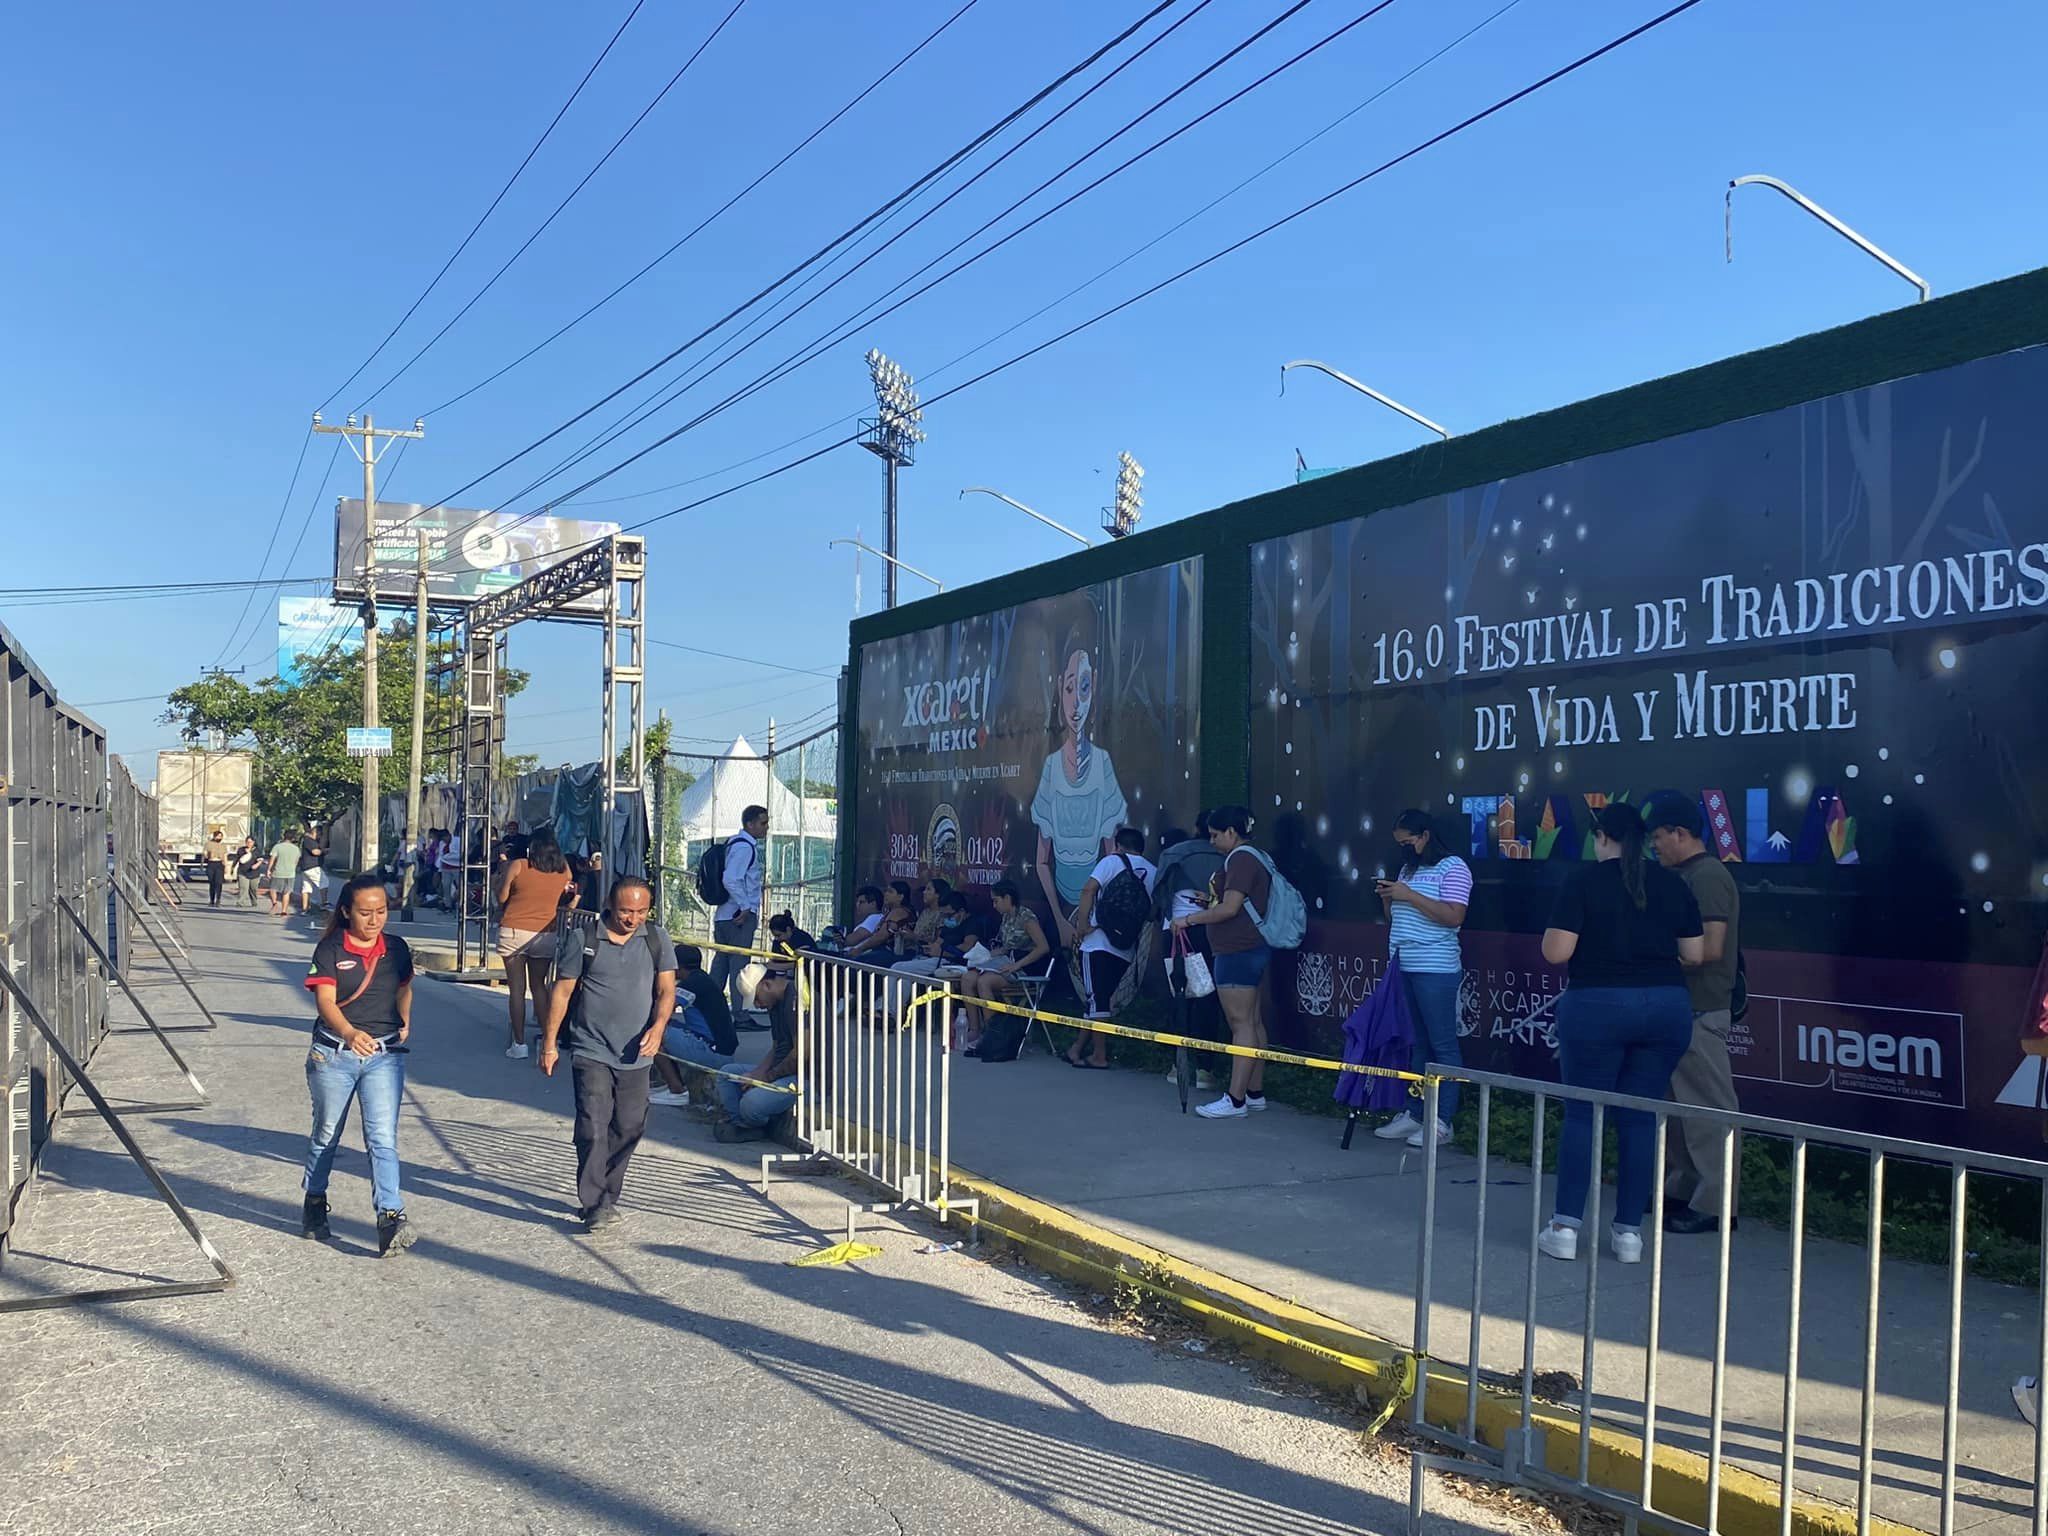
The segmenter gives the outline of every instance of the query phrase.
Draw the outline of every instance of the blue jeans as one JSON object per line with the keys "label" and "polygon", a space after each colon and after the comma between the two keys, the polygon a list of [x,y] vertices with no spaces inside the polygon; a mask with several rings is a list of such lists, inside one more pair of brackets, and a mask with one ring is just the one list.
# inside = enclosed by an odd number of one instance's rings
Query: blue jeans
{"label": "blue jeans", "polygon": [[[1683,987],[1569,987],[1556,1003],[1561,1077],[1567,1085],[1653,1099],[1667,1098],[1672,1074],[1691,1042],[1692,1018],[1688,994]],[[1619,1137],[1614,1227],[1631,1230],[1639,1228],[1650,1198],[1655,1148],[1655,1117],[1643,1111],[1616,1109],[1608,1112]],[[1573,1228],[1582,1224],[1592,1169],[1591,1104],[1567,1100],[1560,1141],[1556,1191],[1556,1221]]]}
{"label": "blue jeans", "polygon": [[[750,962],[749,957],[720,950],[712,955],[708,971],[712,984],[728,989],[730,1010],[736,1015],[753,1008],[753,997],[741,997],[740,974]],[[745,919],[734,918],[713,922],[713,942],[738,948],[752,948],[759,921],[759,913]]]}
{"label": "blue jeans", "polygon": [[729,1072],[720,1075],[717,1085],[724,1111],[735,1124],[764,1130],[780,1116],[792,1110],[796,1102],[796,1094],[776,1089],[794,1089],[797,1080],[792,1076],[776,1080],[777,1088],[751,1086],[740,1080],[740,1075]]}
{"label": "blue jeans", "polygon": [[404,1055],[382,1051],[365,1058],[346,1048],[315,1043],[307,1059],[306,1072],[313,1108],[313,1124],[308,1147],[303,1186],[308,1195],[324,1195],[352,1101],[360,1103],[363,1138],[370,1165],[375,1208],[378,1212],[403,1210],[396,1140],[397,1120],[404,1087]]}
{"label": "blue jeans", "polygon": [[[1405,995],[1414,1029],[1413,1070],[1423,1073],[1431,1063],[1455,1068],[1463,1064],[1458,1028],[1458,1003],[1462,973],[1412,972],[1402,969]],[[1446,1081],[1439,1086],[1438,1117],[1447,1123],[1454,1119],[1459,1102],[1460,1085]]]}
{"label": "blue jeans", "polygon": [[713,1072],[729,1066],[733,1058],[719,1055],[709,1040],[680,1024],[670,1023],[664,1030],[662,1050],[664,1055]]}

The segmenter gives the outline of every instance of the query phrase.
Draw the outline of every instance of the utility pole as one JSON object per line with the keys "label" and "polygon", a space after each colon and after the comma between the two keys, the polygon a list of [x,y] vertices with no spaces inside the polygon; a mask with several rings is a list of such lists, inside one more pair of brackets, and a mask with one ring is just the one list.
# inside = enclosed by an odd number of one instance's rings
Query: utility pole
{"label": "utility pole", "polygon": [[[420,840],[420,827],[426,698],[429,558],[427,533],[423,529],[417,533],[417,561],[415,581],[415,607],[413,695],[405,836],[416,846]],[[402,889],[402,913],[405,920],[412,920],[417,864],[405,866]]]}
{"label": "utility pole", "polygon": [[[424,437],[424,421],[417,418],[411,430],[375,428],[371,416],[365,413],[358,427],[356,414],[350,413],[344,426],[326,426],[316,411],[313,420],[313,431],[342,435],[363,464],[364,478],[363,499],[364,513],[363,581],[364,667],[363,702],[365,728],[375,728],[379,725],[376,568],[375,467],[379,456],[377,441]],[[365,754],[358,872],[372,870],[379,863],[378,754]],[[360,448],[353,439],[361,437]]]}

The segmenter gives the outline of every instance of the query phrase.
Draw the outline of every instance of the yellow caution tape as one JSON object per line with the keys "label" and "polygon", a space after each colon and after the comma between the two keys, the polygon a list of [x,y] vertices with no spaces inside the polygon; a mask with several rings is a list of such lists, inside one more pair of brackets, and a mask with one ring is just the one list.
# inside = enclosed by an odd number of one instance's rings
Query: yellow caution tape
{"label": "yellow caution tape", "polygon": [[1383,1430],[1403,1404],[1411,1400],[1415,1392],[1420,1374],[1419,1363],[1423,1357],[1413,1352],[1402,1358],[1402,1376],[1394,1391],[1367,1426],[1367,1433],[1376,1436]]}

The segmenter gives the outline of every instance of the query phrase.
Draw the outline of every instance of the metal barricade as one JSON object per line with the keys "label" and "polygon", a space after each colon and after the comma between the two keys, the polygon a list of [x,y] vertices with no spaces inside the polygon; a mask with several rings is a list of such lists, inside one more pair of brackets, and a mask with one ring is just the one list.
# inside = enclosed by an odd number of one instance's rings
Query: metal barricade
{"label": "metal barricade", "polygon": [[[1971,1177],[1991,1174],[2028,1182],[2044,1226],[2036,1255],[2048,1276],[2048,1165],[2021,1159],[1463,1069],[1425,1082],[1423,1124],[1434,1124],[1443,1083],[1477,1088],[1479,1178],[1473,1183],[1469,1300],[1438,1295],[1444,1157],[1427,1137],[1412,1346],[1418,1375],[1410,1412],[1416,1434],[1456,1456],[1418,1455],[1414,1461],[1409,1529],[1420,1531],[1430,1466],[1582,1497],[1618,1513],[1631,1533],[1640,1520],[1668,1530],[1707,1533],[1721,1530],[1729,1482],[1745,1477],[1740,1461],[1776,1480],[1763,1495],[1746,1479],[1747,1528],[1757,1527],[1759,1498],[1775,1498],[1777,1530],[1845,1528],[1826,1493],[1800,1509],[1795,1477],[1828,1453],[1852,1448],[1835,1432],[1801,1441],[1802,1332],[1816,1322],[1803,1312],[1809,1253],[1808,1188],[1810,1152],[1835,1147],[1867,1165],[1858,1427],[1854,1444],[1854,1528],[1863,1535],[1894,1520],[1872,1509],[1880,1433],[1879,1363],[1888,1327],[1915,1357],[1940,1362],[1939,1392],[1915,1395],[1923,1420],[1939,1405],[1939,1483],[1921,1490],[1938,1499],[1938,1523],[1912,1520],[1949,1536],[1957,1529],[1959,1392],[1963,1368]],[[1688,1416],[1705,1409],[1704,1464],[1673,1475],[1671,1430],[1660,1424],[1660,1368],[1698,1360],[1672,1348],[1664,1335],[1667,1237],[1664,1231],[1667,1129],[1679,1118],[1718,1127],[1721,1175],[1705,1395],[1686,1402]],[[1731,1443],[1727,1415],[1735,1198],[1741,1137],[1777,1138],[1789,1145],[1790,1223],[1785,1239],[1787,1297],[1780,1317],[1757,1305],[1757,1266],[1747,1266],[1737,1337],[1753,1361],[1761,1339],[1783,1385],[1779,1425],[1742,1424],[1744,1447],[1777,1439],[1773,1465]],[[1949,1197],[1945,1323],[1938,1352],[1924,1346],[1934,1332],[1882,1307],[1887,1167],[1906,1161],[1945,1170]],[[1601,1333],[1601,1288],[1610,1232],[1603,1218],[1604,1126],[1639,1116],[1653,1128],[1648,1207],[1640,1230],[1648,1300],[1641,1343]],[[1489,1372],[1481,1356],[1489,1334],[1498,1350],[1504,1316],[1488,1308],[1489,1139],[1502,1096],[1530,1102],[1526,1250],[1505,1255],[1526,1269],[1519,1310],[1519,1371]],[[1541,1282],[1546,1270],[1565,1271],[1538,1247],[1556,1200],[1546,1180],[1546,1134],[1554,1106],[1589,1117],[1588,1204],[1575,1265],[1585,1265],[1577,1321],[1565,1326]],[[1989,1364],[2048,1380],[2048,1288],[2040,1288],[2027,1314],[2035,1332],[2024,1357]],[[2048,1436],[2033,1430],[2031,1531],[2048,1532]],[[1569,1398],[1542,1389],[1544,1373],[1558,1368],[1558,1335],[1575,1332],[1579,1382]],[[1438,1355],[1432,1312],[1468,1310],[1461,1367]],[[1601,1354],[1635,1353],[1643,1360],[1618,1392],[1612,1365],[1603,1387],[1595,1377]],[[1893,1442],[1914,1437],[1895,1401],[1882,1427]],[[1914,1442],[1908,1461],[1934,1461],[1932,1434]],[[1849,1298],[1830,1293],[1827,1306],[1838,1310]],[[1986,1307],[1968,1320],[1984,1328]]]}

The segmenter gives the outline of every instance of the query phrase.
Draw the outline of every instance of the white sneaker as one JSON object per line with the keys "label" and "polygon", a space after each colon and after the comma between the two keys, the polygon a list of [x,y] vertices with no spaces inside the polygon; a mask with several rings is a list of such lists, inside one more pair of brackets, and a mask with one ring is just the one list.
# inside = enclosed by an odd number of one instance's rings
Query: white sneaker
{"label": "white sneaker", "polygon": [[1213,1119],[1246,1117],[1249,1112],[1246,1106],[1234,1103],[1226,1093],[1212,1102],[1198,1106],[1195,1112],[1200,1116]]}
{"label": "white sneaker", "polygon": [[1248,1094],[1245,1107],[1248,1112],[1262,1112],[1268,1108],[1268,1102],[1264,1094],[1252,1095]]}
{"label": "white sneaker", "polygon": [[1612,1254],[1621,1264],[1637,1264],[1642,1261],[1644,1253],[1644,1241],[1640,1232],[1613,1229],[1610,1234]]}
{"label": "white sneaker", "polygon": [[1170,1085],[1178,1086],[1178,1071],[1177,1067],[1169,1067],[1164,1074],[1166,1080]]}
{"label": "white sneaker", "polygon": [[1199,1090],[1221,1092],[1226,1091],[1226,1080],[1224,1076],[1210,1071],[1198,1070],[1196,1077],[1196,1085]]}
{"label": "white sneaker", "polygon": [[652,1090],[649,1095],[649,1104],[673,1107],[687,1107],[691,1102],[687,1090],[679,1091],[664,1089]]}
{"label": "white sneaker", "polygon": [[[1437,1145],[1441,1146],[1450,1142],[1452,1135],[1451,1127],[1443,1120],[1437,1119],[1435,1129],[1435,1137]],[[1422,1148],[1424,1144],[1424,1134],[1419,1122],[1415,1128],[1405,1139],[1406,1145],[1412,1148]]]}
{"label": "white sneaker", "polygon": [[1539,1249],[1545,1254],[1553,1258],[1570,1261],[1576,1258],[1578,1231],[1574,1228],[1553,1222],[1546,1225],[1539,1234],[1537,1241]]}
{"label": "white sneaker", "polygon": [[[1386,1140],[1405,1140],[1412,1134],[1419,1134],[1420,1120],[1411,1113],[1404,1111],[1394,1119],[1375,1129],[1373,1134],[1376,1138]],[[1421,1145],[1418,1139],[1414,1144]]]}
{"label": "white sneaker", "polygon": [[2033,1376],[2024,1376],[2015,1381],[2011,1390],[2016,1409],[2028,1425],[2035,1425],[2037,1421],[2038,1382]]}
{"label": "white sneaker", "polygon": [[524,1060],[528,1058],[529,1052],[529,1046],[523,1043],[506,1047],[504,1054],[508,1059],[517,1060]]}

